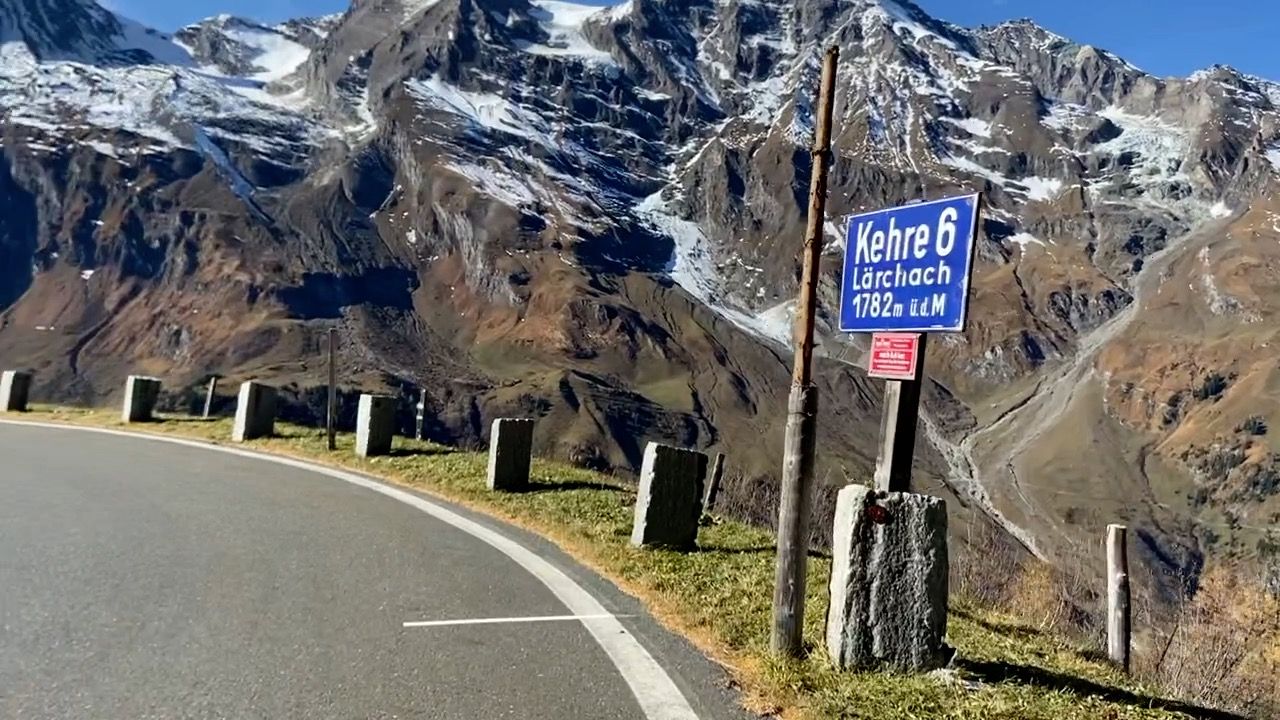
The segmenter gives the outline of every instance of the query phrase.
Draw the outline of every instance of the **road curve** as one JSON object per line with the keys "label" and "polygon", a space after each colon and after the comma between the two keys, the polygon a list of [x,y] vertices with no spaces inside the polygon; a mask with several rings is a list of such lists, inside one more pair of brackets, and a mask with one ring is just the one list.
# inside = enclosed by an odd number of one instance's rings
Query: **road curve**
{"label": "road curve", "polygon": [[[470,513],[358,478],[348,482],[311,469],[185,444],[79,430],[0,423],[0,718],[482,718],[672,720],[745,718],[718,668],[645,616],[639,603],[567,558],[545,541]],[[582,615],[585,606],[615,617],[526,623],[522,618]],[[405,623],[513,618],[511,623],[405,627]]]}

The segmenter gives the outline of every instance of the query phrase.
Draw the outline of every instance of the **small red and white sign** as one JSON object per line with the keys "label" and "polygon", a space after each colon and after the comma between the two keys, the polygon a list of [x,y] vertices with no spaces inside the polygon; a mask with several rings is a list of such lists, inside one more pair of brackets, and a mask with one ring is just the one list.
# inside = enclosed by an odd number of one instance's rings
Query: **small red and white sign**
{"label": "small red and white sign", "polygon": [[917,376],[918,351],[920,335],[916,333],[877,333],[873,334],[870,361],[868,367],[868,376],[894,380],[914,380]]}

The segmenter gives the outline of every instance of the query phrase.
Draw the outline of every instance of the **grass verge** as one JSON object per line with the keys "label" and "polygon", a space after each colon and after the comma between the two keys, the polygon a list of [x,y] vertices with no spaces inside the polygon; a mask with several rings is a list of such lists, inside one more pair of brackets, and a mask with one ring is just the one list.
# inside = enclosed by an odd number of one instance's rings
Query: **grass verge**
{"label": "grass verge", "polygon": [[[1000,615],[965,603],[953,603],[948,640],[958,651],[955,671],[923,676],[835,671],[826,661],[821,642],[830,560],[811,557],[805,636],[812,653],[802,662],[772,659],[768,651],[774,556],[773,537],[765,531],[726,519],[701,528],[698,552],[682,553],[634,549],[628,545],[634,490],[622,483],[582,469],[540,460],[533,464],[535,491],[516,495],[490,493],[485,487],[485,456],[398,438],[393,456],[366,460],[354,456],[352,435],[339,435],[337,452],[327,452],[323,430],[277,424],[278,437],[247,444],[256,449],[355,470],[455,502],[537,532],[640,599],[663,624],[684,635],[731,671],[750,709],[791,718],[874,718],[881,720],[936,718],[1049,720],[1205,717],[1205,712],[1163,700],[1084,651]],[[231,423],[166,416],[162,421],[129,429],[227,443]],[[118,412],[40,407],[18,419],[121,428]]]}

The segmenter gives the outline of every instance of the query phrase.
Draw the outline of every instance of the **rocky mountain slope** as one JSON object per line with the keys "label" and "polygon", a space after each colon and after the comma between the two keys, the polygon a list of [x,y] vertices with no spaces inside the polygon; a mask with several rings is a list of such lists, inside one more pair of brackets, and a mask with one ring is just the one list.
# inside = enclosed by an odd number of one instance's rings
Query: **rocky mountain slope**
{"label": "rocky mountain slope", "polygon": [[957,523],[992,522],[1039,556],[1090,559],[1101,526],[1122,519],[1135,526],[1154,568],[1195,572],[1206,553],[1257,558],[1263,531],[1280,513],[1273,442],[1265,427],[1274,416],[1275,248],[1280,237],[1280,86],[1218,66],[1185,79],[1153,77],[1104,50],[1076,44],[1025,21],[969,31],[932,18],[904,0],[635,0],[607,9],[547,0],[356,0],[346,14],[270,27],[224,15],[165,36],[81,0],[0,0],[0,197],[0,364],[33,366],[43,397],[97,402],[114,393],[127,371],[158,373],[170,387],[192,386],[211,373],[264,377],[305,389],[322,383],[319,343],[330,326],[340,328],[344,381],[352,387],[425,387],[440,439],[478,443],[490,416],[513,412],[538,416],[542,449],[592,466],[634,469],[647,439],[724,450],[744,480],[733,489],[768,519],[791,362],[786,346],[807,188],[813,95],[823,48],[841,47],[822,324],[820,476],[831,485],[868,476],[879,415],[879,386],[859,370],[865,339],[832,334],[844,213],[979,189],[987,195],[969,332],[933,342],[918,483],[955,501]]}

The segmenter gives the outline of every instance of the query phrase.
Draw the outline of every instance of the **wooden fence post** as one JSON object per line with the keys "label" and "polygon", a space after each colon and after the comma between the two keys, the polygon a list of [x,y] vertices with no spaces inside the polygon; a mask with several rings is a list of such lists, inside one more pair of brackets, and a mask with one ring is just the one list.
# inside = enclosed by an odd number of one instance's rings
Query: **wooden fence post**
{"label": "wooden fence post", "polygon": [[1111,661],[1120,666],[1127,674],[1130,670],[1131,626],[1131,604],[1127,550],[1127,526],[1112,524],[1107,528],[1107,633],[1108,655]]}
{"label": "wooden fence post", "polygon": [[425,416],[427,400],[427,390],[424,388],[419,391],[419,397],[416,408],[415,424],[414,429],[414,439],[421,440],[426,440],[425,429]]}
{"label": "wooden fence post", "polygon": [[332,451],[336,449],[335,425],[336,403],[336,395],[337,391],[336,384],[336,328],[330,328],[328,332],[328,390],[326,408],[326,430],[328,450]]}
{"label": "wooden fence post", "polygon": [[203,418],[208,420],[211,416],[212,406],[215,396],[217,386],[218,378],[215,376],[210,378],[203,410]]}
{"label": "wooden fence post", "polygon": [[724,469],[725,457],[723,453],[718,453],[714,458],[707,490],[703,504],[703,512],[708,514],[713,512],[718,495]]}

